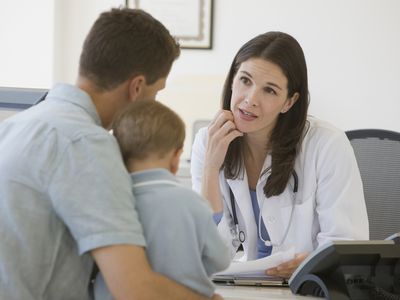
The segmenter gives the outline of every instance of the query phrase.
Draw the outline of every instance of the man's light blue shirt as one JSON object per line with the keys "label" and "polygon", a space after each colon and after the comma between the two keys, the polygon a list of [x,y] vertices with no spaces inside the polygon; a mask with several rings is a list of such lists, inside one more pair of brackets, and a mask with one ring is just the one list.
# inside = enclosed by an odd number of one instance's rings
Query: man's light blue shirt
{"label": "man's light blue shirt", "polygon": [[50,91],[45,101],[0,123],[0,299],[15,300],[28,299],[88,299],[87,287],[93,262],[87,252],[98,247],[115,244],[128,244],[145,245],[141,227],[134,206],[129,176],[124,167],[118,146],[113,136],[102,127],[95,107],[88,94],[73,86],[67,85],[59,85]]}

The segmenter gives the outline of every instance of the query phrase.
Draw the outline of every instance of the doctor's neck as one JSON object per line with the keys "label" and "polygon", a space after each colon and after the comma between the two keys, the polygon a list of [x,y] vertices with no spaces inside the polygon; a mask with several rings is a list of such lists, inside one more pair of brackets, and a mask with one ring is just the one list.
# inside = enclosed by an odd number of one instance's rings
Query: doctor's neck
{"label": "doctor's neck", "polygon": [[251,155],[264,154],[264,155],[268,152],[270,136],[263,133],[262,134],[254,132],[255,133],[247,133],[244,135],[245,147],[245,151],[249,153]]}

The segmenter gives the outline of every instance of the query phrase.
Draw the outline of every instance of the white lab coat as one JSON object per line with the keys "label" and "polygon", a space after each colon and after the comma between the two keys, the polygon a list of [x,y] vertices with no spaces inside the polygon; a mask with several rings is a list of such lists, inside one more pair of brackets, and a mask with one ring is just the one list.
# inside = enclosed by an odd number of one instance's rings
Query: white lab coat
{"label": "white lab coat", "polygon": [[[294,178],[290,177],[288,185],[282,194],[268,198],[264,197],[263,188],[270,173],[265,174],[259,178],[256,188],[257,198],[261,213],[272,243],[282,246],[273,248],[273,253],[294,245],[296,252],[311,251],[328,241],[335,240],[349,240],[356,239],[367,240],[369,236],[369,226],[361,178],[352,147],[345,134],[331,125],[315,118],[309,117],[305,135],[297,158],[295,162],[295,170],[298,176],[298,192],[293,194]],[[223,216],[218,226],[220,233],[231,250],[233,256],[237,250],[232,244],[233,237],[230,230],[233,224],[229,192],[230,187],[237,203],[236,208],[240,230],[244,230],[246,238],[243,244],[244,252],[244,260],[257,259],[257,222],[255,221],[246,172],[242,178],[233,180],[226,180],[222,170],[219,177],[224,210]],[[197,134],[192,148],[191,169],[193,188],[200,193],[201,182],[207,139],[207,128],[202,128]],[[264,162],[263,171],[271,166],[271,158],[269,154]],[[294,206],[291,223],[288,229],[293,204]],[[284,235],[288,227],[287,237]]]}

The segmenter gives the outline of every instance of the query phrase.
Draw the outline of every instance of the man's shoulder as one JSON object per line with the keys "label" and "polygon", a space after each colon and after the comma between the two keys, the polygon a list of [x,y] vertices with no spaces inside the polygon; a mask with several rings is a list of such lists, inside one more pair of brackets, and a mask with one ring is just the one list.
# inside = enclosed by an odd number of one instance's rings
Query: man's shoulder
{"label": "man's shoulder", "polygon": [[68,103],[56,103],[48,102],[29,109],[13,116],[6,120],[8,124],[12,126],[12,128],[22,128],[26,127],[33,131],[37,128],[40,134],[50,133],[59,137],[68,139],[72,141],[91,136],[101,136],[112,138],[108,131],[94,122],[94,120],[80,108]]}

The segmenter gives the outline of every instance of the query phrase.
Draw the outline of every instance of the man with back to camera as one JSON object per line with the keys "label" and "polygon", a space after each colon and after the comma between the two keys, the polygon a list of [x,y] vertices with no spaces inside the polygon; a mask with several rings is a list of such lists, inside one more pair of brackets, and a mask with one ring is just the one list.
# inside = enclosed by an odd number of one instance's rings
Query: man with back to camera
{"label": "man with back to camera", "polygon": [[[131,102],[154,98],[157,92],[165,86],[165,81],[173,62],[180,55],[179,47],[166,28],[159,22],[143,11],[123,8],[102,13],[94,24],[85,40],[80,58],[79,73],[76,85],[58,84],[50,91],[45,101],[0,123],[0,299],[16,300],[27,299],[90,299],[88,287],[94,259],[98,265],[112,294],[115,299],[207,299],[163,276],[152,271],[144,251],[145,241],[134,205],[129,176],[124,167],[116,140],[107,131],[113,118]],[[222,299],[217,294],[212,299]]]}

